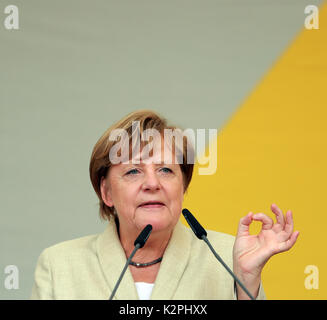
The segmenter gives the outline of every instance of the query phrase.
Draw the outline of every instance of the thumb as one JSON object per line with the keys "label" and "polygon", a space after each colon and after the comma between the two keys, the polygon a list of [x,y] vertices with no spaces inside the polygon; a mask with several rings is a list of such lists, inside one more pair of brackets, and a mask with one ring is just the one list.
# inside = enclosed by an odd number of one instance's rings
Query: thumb
{"label": "thumb", "polygon": [[240,219],[238,227],[237,237],[241,236],[245,236],[249,235],[249,227],[252,222],[253,213],[251,212],[249,212],[246,216]]}

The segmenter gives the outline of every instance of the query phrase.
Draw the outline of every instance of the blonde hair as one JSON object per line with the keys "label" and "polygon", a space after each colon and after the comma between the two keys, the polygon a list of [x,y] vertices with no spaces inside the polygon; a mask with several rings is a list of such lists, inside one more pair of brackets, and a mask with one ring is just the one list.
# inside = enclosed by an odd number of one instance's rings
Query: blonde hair
{"label": "blonde hair", "polygon": [[[131,142],[132,136],[132,125],[133,121],[139,121],[140,125],[140,135],[147,129],[156,129],[163,136],[165,129],[180,129],[174,126],[168,126],[166,119],[162,117],[157,113],[150,110],[139,110],[130,113],[105,131],[95,145],[92,152],[89,168],[90,178],[94,189],[99,199],[99,212],[101,218],[109,220],[111,215],[115,216],[115,208],[107,206],[102,199],[100,186],[102,178],[106,178],[112,164],[109,157],[110,149],[118,142],[109,140],[111,132],[116,129],[122,129],[126,130],[129,136],[129,142]],[[183,162],[180,166],[183,176],[184,188],[184,192],[186,191],[192,178],[194,163],[187,163],[187,150],[188,144],[187,137],[183,136]],[[144,143],[140,146],[143,147]]]}

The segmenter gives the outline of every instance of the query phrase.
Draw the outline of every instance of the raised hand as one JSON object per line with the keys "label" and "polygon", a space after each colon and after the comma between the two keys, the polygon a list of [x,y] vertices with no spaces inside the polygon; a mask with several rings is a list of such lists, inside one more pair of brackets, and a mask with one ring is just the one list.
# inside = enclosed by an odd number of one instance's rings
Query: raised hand
{"label": "raised hand", "polygon": [[[295,243],[299,235],[299,231],[293,231],[293,226],[294,226],[292,213],[290,210],[286,212],[286,217],[283,213],[275,204],[270,205],[272,211],[276,216],[276,223],[270,217],[263,213],[254,214],[251,212],[241,219],[239,223],[238,230],[233,250],[234,272],[247,283],[251,286],[255,286],[259,283],[262,269],[270,257],[278,253],[289,250]],[[262,222],[262,227],[260,233],[256,235],[250,235],[249,228],[253,220]]]}

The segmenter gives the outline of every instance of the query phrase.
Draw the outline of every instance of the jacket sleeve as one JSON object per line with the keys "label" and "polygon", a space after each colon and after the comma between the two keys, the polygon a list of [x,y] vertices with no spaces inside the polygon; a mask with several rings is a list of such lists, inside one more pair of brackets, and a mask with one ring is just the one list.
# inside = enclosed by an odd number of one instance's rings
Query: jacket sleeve
{"label": "jacket sleeve", "polygon": [[34,282],[30,299],[33,300],[50,300],[54,299],[53,296],[52,279],[51,268],[47,248],[41,254],[38,259],[35,271],[34,278]]}
{"label": "jacket sleeve", "polygon": [[265,300],[267,299],[264,291],[263,288],[262,282],[261,281],[258,294],[256,298],[256,300]]}

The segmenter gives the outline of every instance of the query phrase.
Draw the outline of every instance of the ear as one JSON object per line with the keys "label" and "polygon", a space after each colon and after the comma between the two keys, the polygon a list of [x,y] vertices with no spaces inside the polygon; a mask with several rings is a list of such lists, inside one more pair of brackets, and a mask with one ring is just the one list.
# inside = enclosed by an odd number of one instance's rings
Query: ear
{"label": "ear", "polygon": [[113,202],[111,197],[108,183],[106,178],[102,177],[100,182],[100,186],[101,196],[103,201],[108,207],[112,207],[113,206]]}

